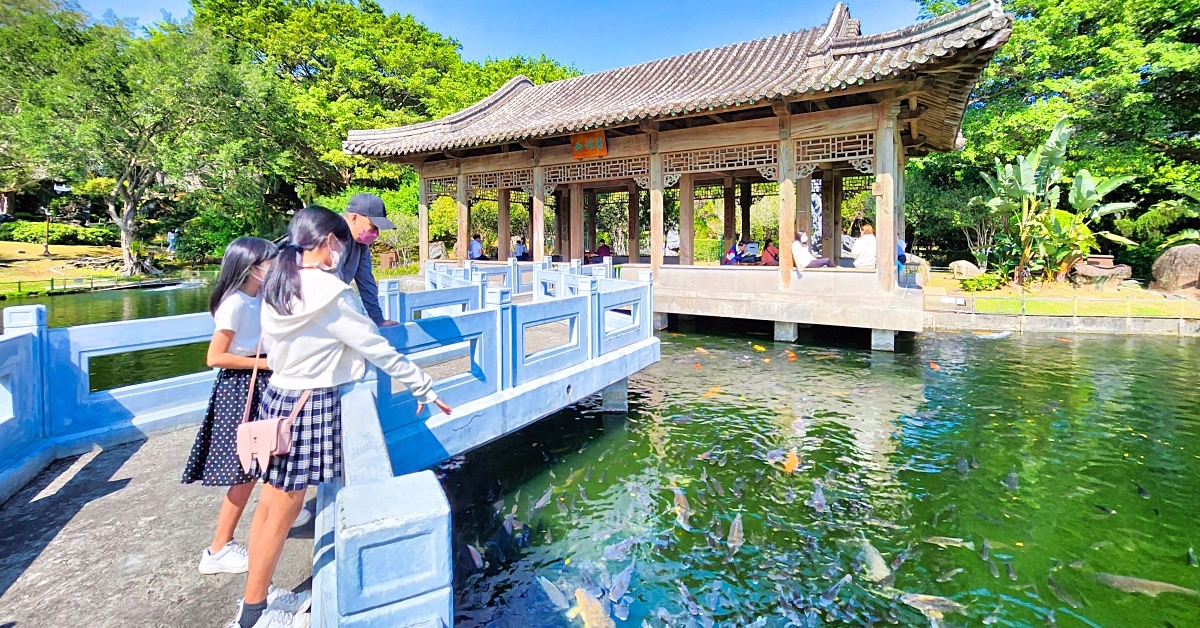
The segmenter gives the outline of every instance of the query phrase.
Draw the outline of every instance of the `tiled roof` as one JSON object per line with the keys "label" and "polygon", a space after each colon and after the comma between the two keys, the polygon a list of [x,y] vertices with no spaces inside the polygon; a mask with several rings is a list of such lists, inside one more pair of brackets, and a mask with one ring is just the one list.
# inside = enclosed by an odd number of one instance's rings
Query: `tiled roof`
{"label": "tiled roof", "polygon": [[[997,0],[982,0],[960,10],[899,30],[864,37],[843,3],[836,4],[828,23],[820,27],[538,85],[523,76],[515,77],[489,97],[457,113],[438,120],[389,129],[350,131],[343,147],[347,153],[369,156],[400,156],[513,142],[702,111],[744,106],[777,98],[845,88],[944,66],[963,51],[983,51],[986,61],[1007,39],[1012,22]],[[983,64],[973,65],[966,81],[956,73],[933,80],[931,90],[941,89],[939,109],[930,143],[943,150],[952,147],[970,90]]]}

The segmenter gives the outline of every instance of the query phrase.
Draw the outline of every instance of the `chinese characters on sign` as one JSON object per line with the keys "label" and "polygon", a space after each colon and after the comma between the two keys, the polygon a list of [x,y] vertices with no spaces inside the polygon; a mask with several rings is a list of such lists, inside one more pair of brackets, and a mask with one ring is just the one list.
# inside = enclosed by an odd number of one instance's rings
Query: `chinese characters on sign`
{"label": "chinese characters on sign", "polygon": [[577,159],[593,157],[603,157],[608,155],[608,147],[603,130],[571,135],[572,151],[572,156]]}

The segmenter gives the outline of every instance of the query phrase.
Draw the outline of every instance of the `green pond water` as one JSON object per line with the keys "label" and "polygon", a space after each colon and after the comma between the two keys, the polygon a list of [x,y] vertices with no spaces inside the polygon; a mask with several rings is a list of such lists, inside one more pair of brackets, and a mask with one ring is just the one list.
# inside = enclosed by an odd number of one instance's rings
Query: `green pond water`
{"label": "green pond water", "polygon": [[[1153,597],[1104,585],[1105,574],[1142,578],[1200,590],[1200,568],[1188,565],[1188,548],[1199,545],[1200,393],[1197,389],[1200,342],[1173,338],[1032,335],[990,339],[972,334],[925,334],[901,354],[775,343],[764,337],[663,334],[662,361],[631,379],[628,417],[604,417],[592,404],[568,410],[439,467],[454,510],[457,626],[580,626],[552,603],[544,585],[556,586],[570,601],[579,587],[606,599],[614,586],[620,603],[604,603],[620,626],[931,625],[932,619],[899,599],[902,594],[941,596],[963,606],[961,612],[946,611],[941,626],[1200,626],[1200,597],[1172,591]],[[732,557],[727,539],[739,515],[745,543]],[[691,514],[685,527],[673,486],[686,498]],[[791,474],[783,470],[792,449],[800,464]],[[477,548],[485,567],[479,570],[469,547]],[[871,562],[867,542],[883,559]],[[631,583],[620,596],[622,571]],[[813,502],[819,485],[825,505]]]}

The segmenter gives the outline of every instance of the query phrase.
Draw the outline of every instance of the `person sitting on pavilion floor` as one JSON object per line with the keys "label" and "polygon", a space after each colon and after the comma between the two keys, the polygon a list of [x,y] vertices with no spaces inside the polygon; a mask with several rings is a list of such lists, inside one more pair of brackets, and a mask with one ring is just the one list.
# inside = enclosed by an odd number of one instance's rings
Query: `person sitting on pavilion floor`
{"label": "person sitting on pavilion floor", "polygon": [[731,246],[730,250],[726,253],[722,260],[722,265],[736,265],[742,262],[745,250],[746,244],[744,241],[740,241]]}
{"label": "person sitting on pavilion floor", "polygon": [[877,244],[872,225],[865,223],[860,227],[860,236],[855,242],[849,256],[854,258],[854,268],[875,268],[876,264],[876,250]]}
{"label": "person sitting on pavilion floor", "polygon": [[483,253],[483,248],[480,234],[475,234],[473,238],[468,245],[468,259],[475,260],[486,260],[487,258]]}
{"label": "person sitting on pavilion floor", "polygon": [[800,269],[828,267],[832,268],[837,266],[828,258],[823,257],[818,258],[813,254],[809,245],[809,239],[808,234],[802,231],[796,231],[795,238],[791,246],[793,261],[798,272]]}
{"label": "person sitting on pavilion floor", "polygon": [[774,245],[772,239],[766,239],[764,250],[763,248],[762,261],[763,265],[774,266],[778,265],[779,263],[778,259],[779,251]]}
{"label": "person sitting on pavilion floor", "polygon": [[514,257],[520,261],[524,260],[527,252],[527,248],[523,238],[519,238],[516,243],[514,247]]}
{"label": "person sitting on pavilion floor", "polygon": [[610,248],[604,240],[600,240],[598,246],[593,255],[593,263],[602,263],[604,258],[612,255]]}

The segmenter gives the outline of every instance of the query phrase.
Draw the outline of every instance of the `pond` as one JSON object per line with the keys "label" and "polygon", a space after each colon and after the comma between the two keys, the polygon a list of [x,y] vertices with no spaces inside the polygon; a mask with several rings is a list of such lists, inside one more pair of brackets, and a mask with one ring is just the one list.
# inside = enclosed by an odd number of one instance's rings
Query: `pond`
{"label": "pond", "polygon": [[[206,311],[211,288],[208,284],[194,282],[156,288],[113,290],[27,298],[17,298],[0,301],[0,307],[37,304],[46,304],[49,327],[61,327],[185,314]],[[91,359],[89,384],[92,392],[206,370],[207,342],[110,355]]]}
{"label": "pond", "polygon": [[1200,362],[1200,342],[1173,338],[1020,335],[924,334],[909,352],[895,354],[769,342],[769,338],[663,334],[662,362],[631,379],[628,417],[607,417],[588,405],[557,414],[530,428],[442,465],[439,471],[454,508],[457,626],[579,626],[560,607],[581,589],[605,601],[588,626],[601,626],[599,614],[613,613],[619,626],[945,625],[1171,627],[1200,626],[1200,567],[1194,566],[1200,496],[1200,398],[1194,366]]}

